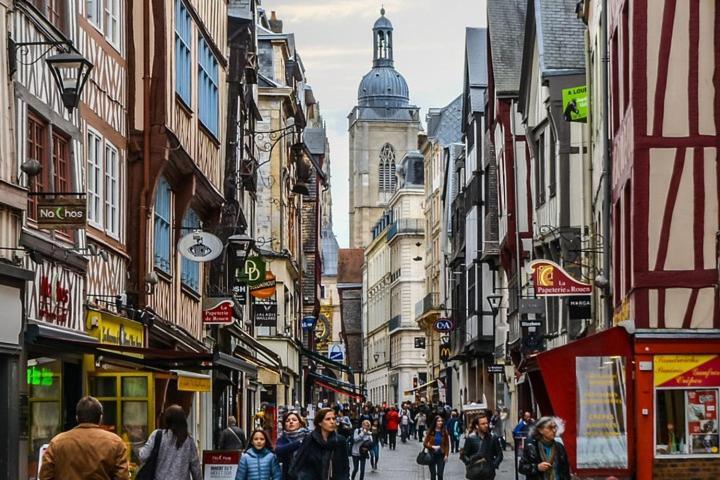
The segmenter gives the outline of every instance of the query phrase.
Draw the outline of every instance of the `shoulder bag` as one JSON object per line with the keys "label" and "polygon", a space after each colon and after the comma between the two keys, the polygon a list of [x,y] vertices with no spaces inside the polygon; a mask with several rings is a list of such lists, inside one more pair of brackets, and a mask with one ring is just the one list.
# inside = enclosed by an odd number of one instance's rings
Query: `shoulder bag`
{"label": "shoulder bag", "polygon": [[162,438],[162,430],[157,430],[154,440],[153,447],[150,457],[146,461],[136,475],[135,480],[154,480],[157,466],[157,461]]}
{"label": "shoulder bag", "polygon": [[416,459],[417,464],[421,465],[426,466],[430,465],[433,461],[433,459],[432,454],[428,452],[426,448],[425,449],[424,447],[418,455]]}

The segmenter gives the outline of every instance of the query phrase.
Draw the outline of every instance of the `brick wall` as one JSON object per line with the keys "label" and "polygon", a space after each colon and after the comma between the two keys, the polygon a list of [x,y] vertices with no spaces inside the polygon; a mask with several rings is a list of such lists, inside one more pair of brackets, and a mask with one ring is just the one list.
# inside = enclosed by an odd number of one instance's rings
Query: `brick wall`
{"label": "brick wall", "polygon": [[658,480],[672,479],[673,480],[715,480],[720,478],[720,459],[701,458],[703,459],[658,459],[654,460],[653,469],[653,479]]}

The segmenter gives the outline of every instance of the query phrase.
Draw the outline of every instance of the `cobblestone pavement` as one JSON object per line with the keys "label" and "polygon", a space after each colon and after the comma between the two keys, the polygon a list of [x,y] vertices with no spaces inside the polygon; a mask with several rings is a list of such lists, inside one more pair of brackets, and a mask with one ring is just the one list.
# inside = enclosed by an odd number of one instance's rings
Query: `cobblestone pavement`
{"label": "cobblestone pavement", "polygon": [[[415,460],[421,448],[420,443],[416,440],[408,440],[407,444],[402,444],[398,438],[397,450],[393,451],[383,448],[381,452],[377,471],[372,471],[368,460],[365,480],[430,480],[429,468],[417,465]],[[458,454],[451,454],[445,469],[444,480],[465,480],[464,466],[460,460]],[[515,480],[512,458],[512,451],[507,450],[505,454],[503,463],[497,473],[496,480]],[[359,471],[355,479],[359,480]]]}

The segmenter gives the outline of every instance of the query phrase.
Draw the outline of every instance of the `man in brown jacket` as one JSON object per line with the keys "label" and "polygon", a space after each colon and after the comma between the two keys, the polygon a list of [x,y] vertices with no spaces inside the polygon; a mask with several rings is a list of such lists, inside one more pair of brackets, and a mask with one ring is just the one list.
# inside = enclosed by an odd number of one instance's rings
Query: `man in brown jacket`
{"label": "man in brown jacket", "polygon": [[99,426],[103,412],[101,403],[95,397],[85,396],[78,403],[76,409],[77,426],[71,430],[59,434],[52,439],[44,455],[38,480],[129,480],[129,474],[126,447],[120,437],[113,433],[104,430]]}

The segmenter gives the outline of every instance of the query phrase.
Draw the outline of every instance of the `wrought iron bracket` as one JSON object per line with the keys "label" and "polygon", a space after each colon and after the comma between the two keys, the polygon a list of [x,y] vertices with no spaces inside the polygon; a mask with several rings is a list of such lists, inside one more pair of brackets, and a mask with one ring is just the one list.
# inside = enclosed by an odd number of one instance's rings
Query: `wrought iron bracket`
{"label": "wrought iron bracket", "polygon": [[8,73],[10,77],[17,71],[18,55],[25,57],[29,55],[30,51],[29,47],[34,46],[47,46],[48,48],[44,51],[35,59],[27,63],[19,62],[23,65],[32,65],[44,57],[54,49],[67,53],[71,52],[73,45],[71,41],[46,41],[24,42],[15,42],[12,38],[10,34],[8,34]]}

